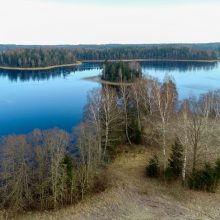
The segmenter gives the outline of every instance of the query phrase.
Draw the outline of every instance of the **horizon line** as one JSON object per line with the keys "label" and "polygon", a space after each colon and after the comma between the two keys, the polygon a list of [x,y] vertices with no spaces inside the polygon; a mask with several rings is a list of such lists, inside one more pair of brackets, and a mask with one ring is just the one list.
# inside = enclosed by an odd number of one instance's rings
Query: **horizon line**
{"label": "horizon line", "polygon": [[28,44],[10,43],[0,43],[0,45],[8,45],[25,46],[79,46],[86,45],[84,46],[97,45],[130,45],[171,45],[184,44],[182,45],[191,44],[220,44],[220,41],[215,41],[211,42],[192,42],[170,43],[81,43],[75,44],[67,43],[49,44]]}

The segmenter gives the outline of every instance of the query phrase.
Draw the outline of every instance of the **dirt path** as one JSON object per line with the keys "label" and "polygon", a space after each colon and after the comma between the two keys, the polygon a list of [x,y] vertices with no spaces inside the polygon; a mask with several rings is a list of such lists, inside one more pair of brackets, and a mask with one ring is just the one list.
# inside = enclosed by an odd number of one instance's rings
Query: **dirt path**
{"label": "dirt path", "polygon": [[213,220],[211,219],[220,220],[220,193],[213,194],[196,192],[185,190],[178,184],[172,184],[172,186],[156,180],[149,179],[144,176],[144,172],[147,159],[151,153],[141,149],[139,153],[128,153],[117,159],[110,167],[108,173],[112,181],[112,187],[103,192],[85,200],[74,207],[70,207],[54,212],[46,212],[39,214],[30,214],[20,219],[37,220],[39,219],[44,220],[61,220],[122,220],[124,219],[133,220]]}

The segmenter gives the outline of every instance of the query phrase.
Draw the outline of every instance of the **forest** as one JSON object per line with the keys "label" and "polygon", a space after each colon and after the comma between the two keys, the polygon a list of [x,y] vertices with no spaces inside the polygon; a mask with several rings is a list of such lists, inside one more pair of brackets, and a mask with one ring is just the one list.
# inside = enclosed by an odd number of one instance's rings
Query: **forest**
{"label": "forest", "polygon": [[217,190],[220,178],[220,163],[219,159],[220,151],[220,132],[219,128],[220,110],[220,91],[209,92],[197,98],[193,97],[182,101],[178,100],[178,94],[175,83],[171,76],[166,75],[162,83],[156,79],[141,77],[135,78],[130,85],[121,84],[116,87],[104,85],[89,92],[87,104],[84,108],[84,115],[83,120],[71,134],[59,129],[54,129],[43,131],[36,129],[32,133],[24,135],[12,135],[5,137],[1,144],[0,195],[1,209],[16,212],[21,211],[57,209],[69,204],[75,204],[89,195],[105,190],[108,184],[108,178],[105,171],[117,156],[120,148],[131,146],[134,150],[139,144],[155,150],[155,155],[146,164],[146,178],[155,178],[159,181],[166,183],[172,181],[182,182],[182,186],[191,189],[212,192]]}
{"label": "forest", "polygon": [[217,55],[214,51],[210,50],[198,50],[192,49],[185,47],[165,47],[155,46],[153,47],[122,47],[106,49],[75,49],[74,52],[77,60],[112,60],[135,59],[160,59],[181,60],[217,60]]}
{"label": "forest", "polygon": [[0,66],[17,67],[29,68],[51,66],[55,65],[70,64],[76,62],[76,60],[82,61],[93,60],[114,60],[137,59],[146,59],[179,60],[216,60],[218,57],[216,50],[208,50],[194,49],[182,46],[150,46],[133,46],[103,47],[99,48],[98,46],[93,48],[87,47],[64,47],[59,46],[55,47],[38,47],[30,48],[17,48],[4,50],[0,52]]}
{"label": "forest", "polygon": [[76,60],[74,55],[71,50],[65,49],[11,49],[13,50],[8,50],[0,53],[0,66],[19,67],[27,68],[30,67],[43,67],[56,65],[69,64],[75,63]]}
{"label": "forest", "polygon": [[129,48],[127,47],[134,48],[141,48],[139,47],[145,48],[160,47],[158,48],[167,47],[174,47],[176,48],[185,47],[193,49],[202,50],[212,50],[216,52],[220,52],[220,43],[194,43],[188,44],[89,44],[69,45],[70,44],[62,45],[26,45],[6,44],[0,44],[0,51],[5,51],[11,49],[37,49],[41,48],[52,49],[62,48],[67,49],[103,49],[122,48]]}

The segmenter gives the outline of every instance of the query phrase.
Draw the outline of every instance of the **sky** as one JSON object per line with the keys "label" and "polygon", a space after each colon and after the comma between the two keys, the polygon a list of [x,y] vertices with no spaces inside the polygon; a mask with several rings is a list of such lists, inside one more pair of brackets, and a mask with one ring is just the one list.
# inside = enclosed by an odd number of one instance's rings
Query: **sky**
{"label": "sky", "polygon": [[127,44],[160,43],[197,43],[220,42],[220,0],[0,0],[0,44],[45,44],[49,45],[60,44],[96,44],[119,43]]}

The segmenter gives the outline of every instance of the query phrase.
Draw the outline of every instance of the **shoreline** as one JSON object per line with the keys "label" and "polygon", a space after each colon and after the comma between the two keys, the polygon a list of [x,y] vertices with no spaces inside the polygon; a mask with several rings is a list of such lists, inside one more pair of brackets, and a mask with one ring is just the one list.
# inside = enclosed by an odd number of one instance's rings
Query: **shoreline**
{"label": "shoreline", "polygon": [[134,84],[131,82],[114,82],[103,80],[99,77],[101,76],[94,76],[90,77],[86,77],[81,80],[85,80],[97,83],[101,83],[106,85],[117,86],[123,85],[124,86],[128,86]]}
{"label": "shoreline", "polygon": [[82,64],[82,62],[78,61],[75,62],[77,63],[69,64],[55,65],[51,66],[41,67],[32,67],[34,68],[30,67],[23,68],[21,67],[8,67],[0,66],[0,69],[7,70],[14,70],[27,71],[31,71],[46,70],[54,69],[59,68],[65,67],[78,66]]}
{"label": "shoreline", "polygon": [[[65,67],[78,66],[82,64],[83,63],[91,63],[89,62],[96,63],[102,63],[106,61],[106,60],[78,60],[80,61],[76,61],[76,63],[71,64],[53,65],[54,66],[39,67],[14,67],[4,66],[0,66],[0,70],[11,70],[28,71],[32,71],[47,70],[59,68]],[[133,62],[131,61],[140,62],[147,62],[156,61],[160,62],[164,61],[171,62],[192,62],[207,63],[211,63],[220,62],[220,59],[216,60],[183,60],[165,59],[117,59],[115,60],[107,60],[109,62]]]}
{"label": "shoreline", "polygon": [[[109,62],[130,62],[134,61],[139,62],[144,62],[157,61],[162,62],[160,61],[176,62],[205,62],[209,63],[220,62],[220,59],[214,60],[189,60],[185,59],[187,60],[183,60],[179,59],[181,60],[169,59],[117,59],[115,60],[106,60]],[[80,60],[80,62],[85,63],[93,62],[94,63],[99,63],[107,61],[105,60]]]}

